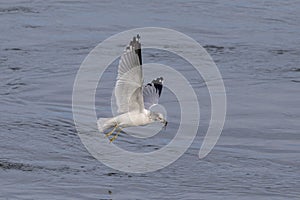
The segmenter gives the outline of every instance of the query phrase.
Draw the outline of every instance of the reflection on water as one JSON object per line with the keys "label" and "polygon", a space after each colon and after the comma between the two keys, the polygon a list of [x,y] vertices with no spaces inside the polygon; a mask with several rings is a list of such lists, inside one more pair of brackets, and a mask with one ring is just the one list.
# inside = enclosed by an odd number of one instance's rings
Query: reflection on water
{"label": "reflection on water", "polygon": [[[256,1],[246,2],[178,1],[122,3],[122,10],[118,2],[102,1],[93,2],[77,1],[25,1],[14,0],[0,4],[1,41],[0,52],[0,131],[1,135],[0,146],[1,153],[0,162],[1,185],[0,192],[0,199],[191,199],[241,198],[246,199],[268,198],[277,199],[296,199],[300,195],[299,190],[299,139],[299,84],[300,80],[299,67],[300,44],[298,12],[300,5],[295,1]],[[71,109],[73,83],[77,71],[85,56],[100,42],[111,35],[127,29],[145,26],[161,26],[175,29],[192,37],[204,46],[217,64],[223,76],[227,92],[228,102],[228,110],[225,128],[217,145],[208,157],[203,160],[198,160],[198,152],[210,118],[210,106],[209,95],[203,81],[185,61],[165,52],[150,50],[144,52],[144,61],[149,62],[159,62],[173,67],[186,76],[196,90],[200,102],[201,120],[197,138],[189,150],[176,162],[160,171],[146,174],[127,174],[110,169],[97,161],[86,150],[76,134]],[[134,138],[123,134],[115,143],[127,149],[143,152],[156,150],[169,142],[178,126],[178,111],[171,111],[177,104],[171,93],[165,92],[162,96],[162,104],[166,105],[170,122],[166,131],[146,140]],[[112,64],[103,80],[103,89],[97,93],[97,113],[111,114],[109,102],[110,98],[102,98],[110,95],[116,75],[116,66]]]}

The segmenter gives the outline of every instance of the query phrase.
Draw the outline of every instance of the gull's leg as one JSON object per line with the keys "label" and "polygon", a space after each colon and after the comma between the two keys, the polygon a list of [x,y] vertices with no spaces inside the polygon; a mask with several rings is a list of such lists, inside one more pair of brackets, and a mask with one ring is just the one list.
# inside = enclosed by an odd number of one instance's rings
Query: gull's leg
{"label": "gull's leg", "polygon": [[120,132],[127,134],[125,131],[120,128],[120,125],[118,128]]}
{"label": "gull's leg", "polygon": [[105,134],[105,137],[109,137],[112,133],[113,135],[113,133],[116,129],[118,127],[117,123],[112,130],[113,131],[108,132],[110,133]]}
{"label": "gull's leg", "polygon": [[118,130],[116,135],[113,136],[110,140],[110,142],[113,142],[118,136],[122,130],[123,129],[118,128],[120,129]]}

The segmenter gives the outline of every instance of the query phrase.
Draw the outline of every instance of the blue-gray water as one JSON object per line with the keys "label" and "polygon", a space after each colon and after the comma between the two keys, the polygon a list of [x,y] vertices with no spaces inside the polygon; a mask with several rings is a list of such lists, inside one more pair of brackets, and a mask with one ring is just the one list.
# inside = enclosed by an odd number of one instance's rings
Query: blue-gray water
{"label": "blue-gray water", "polygon": [[[299,107],[300,91],[300,2],[296,0],[276,1],[181,1],[153,1],[149,2],[131,1],[64,1],[12,0],[6,2],[0,1],[0,145],[0,199],[298,199],[300,195],[300,111]],[[203,119],[196,140],[187,152],[176,162],[159,171],[145,174],[129,174],[110,169],[93,158],[84,147],[76,133],[72,118],[71,99],[74,79],[79,66],[88,53],[100,42],[112,35],[125,30],[145,26],[154,26],[171,28],[189,35],[206,48],[218,66],[223,76],[228,98],[228,109],[226,123],[220,139],[211,153],[204,160],[198,160],[198,153],[203,135],[206,130],[209,117],[209,100],[205,85],[195,83],[201,102]],[[164,136],[159,136],[154,144],[145,142],[131,143],[127,136],[120,137],[119,143],[125,147],[138,149],[149,148],[158,148],[171,130],[179,124],[171,123]],[[171,57],[148,53],[144,55],[145,60],[163,60],[164,63],[179,68]],[[107,78],[113,84],[116,73],[112,70]],[[181,70],[189,77],[189,72],[182,66]],[[109,94],[109,90],[101,92]],[[169,99],[165,95],[164,102]]]}

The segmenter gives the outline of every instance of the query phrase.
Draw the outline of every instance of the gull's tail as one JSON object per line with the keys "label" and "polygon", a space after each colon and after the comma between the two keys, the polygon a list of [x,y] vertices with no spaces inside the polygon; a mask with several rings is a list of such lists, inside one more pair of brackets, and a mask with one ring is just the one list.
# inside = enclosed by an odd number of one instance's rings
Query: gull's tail
{"label": "gull's tail", "polygon": [[113,118],[99,118],[97,121],[97,125],[100,132],[104,132],[105,130],[110,128],[114,126],[115,123],[114,122]]}

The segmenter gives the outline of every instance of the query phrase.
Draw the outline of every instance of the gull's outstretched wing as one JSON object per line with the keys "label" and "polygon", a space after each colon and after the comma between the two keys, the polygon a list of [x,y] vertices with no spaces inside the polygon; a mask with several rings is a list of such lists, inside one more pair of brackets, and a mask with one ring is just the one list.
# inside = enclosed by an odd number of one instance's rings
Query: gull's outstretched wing
{"label": "gull's outstretched wing", "polygon": [[139,34],[137,37],[133,37],[133,39],[125,50],[120,60],[118,68],[118,73],[117,80],[115,88],[115,93],[116,101],[118,108],[118,113],[123,113],[135,110],[143,111],[144,107],[143,97],[142,93],[143,81],[142,65],[141,52],[141,45],[139,41]]}
{"label": "gull's outstretched wing", "polygon": [[143,93],[144,105],[146,109],[150,109],[151,106],[158,104],[158,101],[162,91],[163,85],[163,79],[164,78],[160,77],[144,86],[143,91]]}

